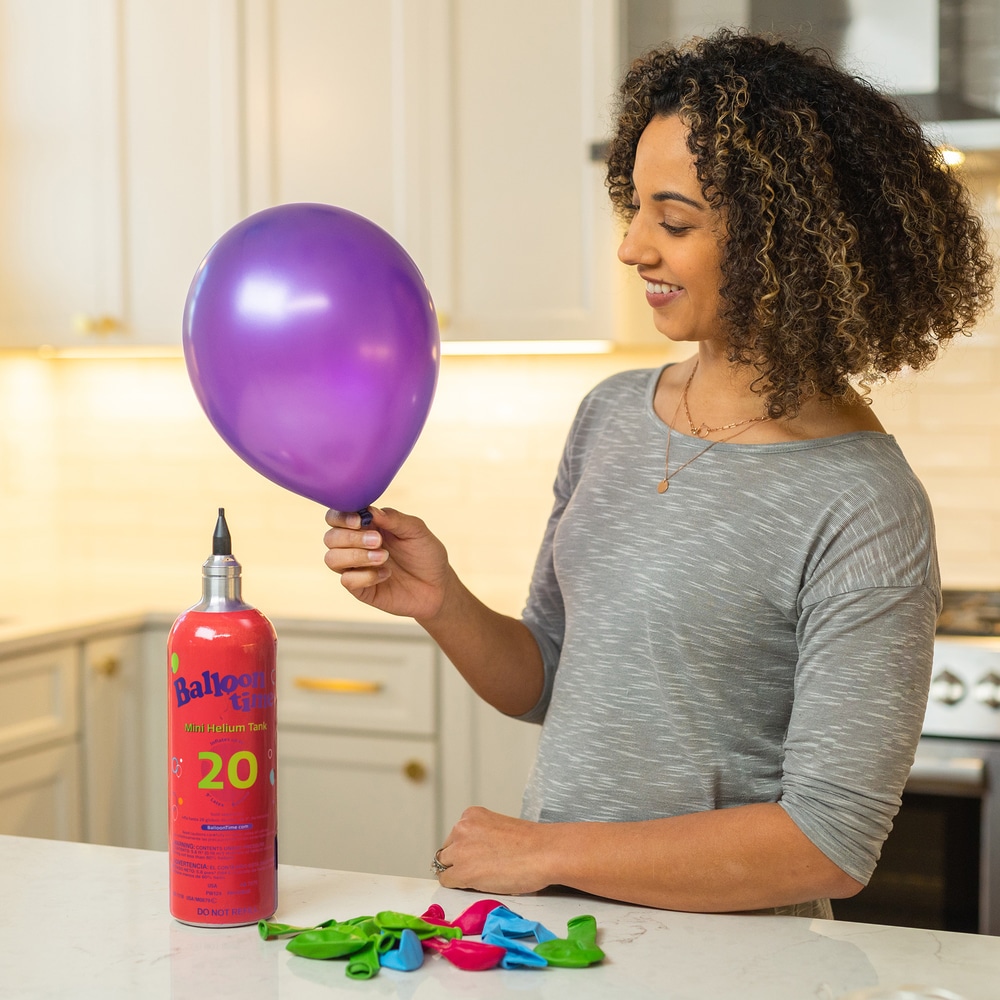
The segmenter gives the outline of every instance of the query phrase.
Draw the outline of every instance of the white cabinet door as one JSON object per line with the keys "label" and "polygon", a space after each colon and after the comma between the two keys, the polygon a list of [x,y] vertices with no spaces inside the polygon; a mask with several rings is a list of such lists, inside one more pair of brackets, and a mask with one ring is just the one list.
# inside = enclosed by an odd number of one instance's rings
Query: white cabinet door
{"label": "white cabinet door", "polygon": [[78,700],[78,651],[76,645],[65,645],[0,660],[0,758],[16,752],[36,749],[47,744],[77,740],[80,728],[80,718]]}
{"label": "white cabinet door", "polygon": [[78,744],[74,741],[0,760],[0,834],[76,841],[81,839],[82,831]]}
{"label": "white cabinet door", "polygon": [[478,805],[506,815],[519,816],[525,787],[535,759],[540,727],[504,716],[477,696],[449,662],[442,655],[440,684],[441,708],[440,740],[443,830],[445,834],[468,806]]}
{"label": "white cabinet door", "polygon": [[180,342],[183,301],[199,262],[221,232],[237,221],[243,211],[240,164],[238,0],[44,0],[0,0],[0,218],[0,346],[17,346]]}
{"label": "white cabinet door", "polygon": [[241,168],[239,4],[234,0],[123,0],[120,27],[121,74],[120,99],[123,223],[123,301],[125,332],[130,341],[166,344],[180,343],[184,302],[199,263],[215,241],[242,217],[245,210]]}
{"label": "white cabinet door", "polygon": [[74,644],[3,659],[0,663],[0,834],[78,840],[82,830],[80,789],[78,651]]}
{"label": "white cabinet door", "polygon": [[321,202],[361,214],[390,233],[414,258],[439,305],[447,272],[449,215],[447,90],[448,66],[447,0],[247,0],[245,66],[248,208],[249,212],[288,202]]}
{"label": "white cabinet door", "polygon": [[606,0],[508,0],[502,4],[484,0],[464,0],[453,4],[452,76],[454,236],[450,335],[458,339],[611,339],[613,335],[612,282],[617,266],[615,228],[604,184],[604,163],[591,159],[591,146],[607,138],[606,113],[617,75],[617,5]]}
{"label": "white cabinet door", "polygon": [[141,650],[139,632],[92,640],[84,645],[82,659],[84,702],[83,734],[85,839],[92,843],[138,848],[143,846],[142,759],[139,669]]}
{"label": "white cabinet door", "polygon": [[121,316],[121,288],[116,276],[120,219],[117,192],[119,173],[111,96],[114,65],[114,4],[109,0],[82,3],[77,0],[0,0],[0,245],[0,346],[69,342],[80,337],[74,331],[75,317]]}
{"label": "white cabinet door", "polygon": [[430,740],[356,737],[330,733],[278,729],[278,825],[279,859],[282,863],[336,869],[428,878],[430,859],[440,843],[436,812],[438,782],[435,743]]}

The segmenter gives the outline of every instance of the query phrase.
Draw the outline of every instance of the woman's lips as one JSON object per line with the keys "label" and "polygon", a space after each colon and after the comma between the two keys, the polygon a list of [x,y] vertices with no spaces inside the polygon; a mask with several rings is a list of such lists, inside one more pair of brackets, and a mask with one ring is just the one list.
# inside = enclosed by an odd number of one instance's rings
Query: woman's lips
{"label": "woman's lips", "polygon": [[673,301],[683,290],[682,286],[665,283],[646,280],[646,300],[651,307],[656,308],[666,305]]}

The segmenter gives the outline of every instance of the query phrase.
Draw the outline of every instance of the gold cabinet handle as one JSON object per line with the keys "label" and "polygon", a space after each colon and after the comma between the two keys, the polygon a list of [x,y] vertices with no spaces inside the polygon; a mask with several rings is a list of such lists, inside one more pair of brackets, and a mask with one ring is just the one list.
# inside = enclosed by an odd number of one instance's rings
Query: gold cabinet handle
{"label": "gold cabinet handle", "polygon": [[296,677],[293,682],[295,687],[303,690],[326,693],[363,694],[375,694],[380,692],[383,687],[382,683],[377,681],[366,681],[357,679],[337,678]]}
{"label": "gold cabinet handle", "polygon": [[404,777],[408,780],[414,783],[421,783],[427,779],[427,767],[419,760],[414,759],[405,763],[402,770]]}
{"label": "gold cabinet handle", "polygon": [[120,658],[110,655],[102,659],[96,661],[91,664],[91,671],[96,675],[110,678],[117,674],[121,665]]}
{"label": "gold cabinet handle", "polygon": [[84,315],[79,315],[74,318],[73,324],[76,331],[84,334],[102,336],[122,331],[124,327],[123,321],[113,316],[107,315],[96,316]]}

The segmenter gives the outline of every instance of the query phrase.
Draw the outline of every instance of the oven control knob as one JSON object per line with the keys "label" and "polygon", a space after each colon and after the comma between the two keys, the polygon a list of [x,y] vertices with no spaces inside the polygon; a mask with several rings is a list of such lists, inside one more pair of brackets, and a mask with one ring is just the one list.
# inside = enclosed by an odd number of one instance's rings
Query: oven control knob
{"label": "oven control knob", "polygon": [[964,682],[957,676],[946,669],[933,678],[930,688],[930,696],[931,700],[948,705],[954,705],[963,699],[966,692]]}
{"label": "oven control knob", "polygon": [[1000,709],[1000,675],[995,672],[990,672],[978,681],[974,690],[974,696],[976,700],[992,709]]}

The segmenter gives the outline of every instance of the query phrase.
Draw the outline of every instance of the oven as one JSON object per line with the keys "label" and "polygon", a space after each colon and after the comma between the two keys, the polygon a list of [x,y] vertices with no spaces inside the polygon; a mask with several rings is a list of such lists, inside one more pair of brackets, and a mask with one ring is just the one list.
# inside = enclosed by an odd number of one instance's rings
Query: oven
{"label": "oven", "polygon": [[931,687],[923,732],[899,811],[872,880],[855,898],[833,901],[834,915],[846,920],[1000,935],[1000,592],[947,591],[936,638]]}

